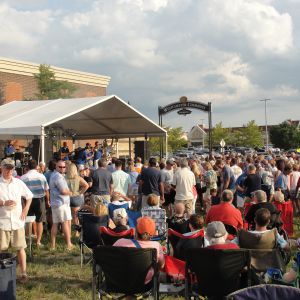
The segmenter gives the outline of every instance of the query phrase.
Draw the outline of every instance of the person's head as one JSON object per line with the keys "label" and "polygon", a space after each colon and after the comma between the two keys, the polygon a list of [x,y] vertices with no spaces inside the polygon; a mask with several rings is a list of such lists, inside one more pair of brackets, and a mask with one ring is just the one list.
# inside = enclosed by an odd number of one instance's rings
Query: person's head
{"label": "person's head", "polygon": [[44,173],[46,169],[46,165],[45,162],[40,162],[38,165],[38,169],[40,173]]}
{"label": "person's head", "polygon": [[157,207],[159,204],[159,199],[157,195],[155,194],[149,194],[147,200],[147,202],[148,206],[153,207]]}
{"label": "person's head", "polygon": [[255,174],[256,172],[256,168],[254,164],[249,164],[247,170],[248,174]]}
{"label": "person's head", "polygon": [[182,202],[179,202],[175,203],[174,207],[174,211],[175,215],[179,216],[183,216],[185,211],[185,206]]}
{"label": "person's head", "polygon": [[233,197],[233,195],[232,191],[227,189],[226,189],[222,192],[221,196],[221,200],[224,202],[228,203],[232,203],[234,195]]}
{"label": "person's head", "polygon": [[63,143],[63,147],[67,147],[67,142],[65,140]]}
{"label": "person's head", "polygon": [[284,194],[280,191],[275,191],[274,196],[274,201],[280,202],[284,202]]}
{"label": "person's head", "polygon": [[107,166],[107,160],[105,159],[99,159],[98,162],[98,167],[101,168],[106,168]]}
{"label": "person's head", "polygon": [[3,159],[1,163],[2,177],[6,180],[11,180],[13,176],[13,174],[15,167],[15,161],[10,158],[5,158],[7,159]]}
{"label": "person's head", "polygon": [[234,156],[232,159],[231,157],[231,165],[233,166],[237,164],[237,160]]}
{"label": "person's head", "polygon": [[256,190],[258,191],[254,191],[252,195],[253,200],[258,203],[267,202],[267,197],[266,193],[262,190]]}
{"label": "person's head", "polygon": [[71,163],[68,167],[66,173],[66,177],[69,179],[74,179],[78,176],[78,172],[77,167],[74,163]]}
{"label": "person's head", "polygon": [[111,202],[118,201],[120,198],[120,194],[117,192],[113,192],[111,196]]}
{"label": "person's head", "polygon": [[141,157],[136,157],[135,162],[137,163],[141,163],[142,161]]}
{"label": "person's head", "polygon": [[56,165],[56,171],[62,174],[64,174],[66,171],[66,166],[65,161],[61,160],[59,160]]}
{"label": "person's head", "polygon": [[167,165],[163,162],[160,162],[159,166],[160,170],[163,170],[166,166]]}
{"label": "person's head", "polygon": [[189,227],[191,231],[193,231],[201,229],[204,227],[204,220],[203,216],[201,216],[197,214],[192,214],[189,218]]}
{"label": "person's head", "polygon": [[262,227],[266,227],[270,222],[271,215],[269,210],[265,208],[261,208],[256,211],[254,220],[257,226]]}
{"label": "person's head", "polygon": [[289,163],[285,165],[284,170],[284,174],[288,175],[292,173],[293,169],[291,164]]}
{"label": "person's head", "polygon": [[211,188],[210,191],[210,195],[212,196],[216,196],[217,194],[217,189],[213,188]]}
{"label": "person's head", "polygon": [[157,161],[155,157],[151,157],[149,160],[149,166],[152,167],[156,167],[157,163]]}
{"label": "person's head", "polygon": [[115,164],[116,169],[121,170],[122,168],[122,161],[121,160],[117,160],[116,159]]}
{"label": "person's head", "polygon": [[129,163],[128,161],[128,171],[131,172],[135,172],[136,170],[134,164],[133,160],[132,162],[131,160]]}
{"label": "person's head", "polygon": [[299,172],[299,165],[295,163],[293,166],[293,171],[297,172],[298,170]]}
{"label": "person's head", "polygon": [[209,241],[210,245],[220,244],[224,244],[226,241],[228,234],[225,227],[223,223],[219,221],[215,221],[210,223],[207,225],[205,236],[208,241]]}
{"label": "person's head", "polygon": [[48,167],[49,171],[54,171],[56,168],[56,161],[54,160],[50,160],[48,164]]}
{"label": "person's head", "polygon": [[203,165],[203,168],[208,171],[208,170],[212,170],[213,168],[211,164],[211,163],[206,161]]}
{"label": "person's head", "polygon": [[102,203],[97,203],[97,205],[96,205],[94,214],[95,216],[99,216],[99,217],[108,215],[108,209],[106,205]]}
{"label": "person's head", "polygon": [[172,169],[173,166],[175,162],[176,161],[172,158],[171,158],[167,160],[166,163],[166,168],[168,169]]}
{"label": "person's head", "polygon": [[28,163],[29,170],[32,170],[37,169],[38,165],[37,161],[35,160],[30,160]]}
{"label": "person's head", "polygon": [[188,165],[188,160],[184,158],[185,159],[181,159],[180,162],[180,167],[182,168],[186,168],[190,165]]}
{"label": "person's head", "polygon": [[128,220],[128,216],[126,210],[123,208],[118,208],[113,211],[113,220],[116,226],[125,226],[127,224]]}
{"label": "person's head", "polygon": [[156,226],[154,220],[149,217],[145,216],[137,219],[136,231],[137,233],[137,238],[141,240],[146,240],[144,241],[150,240],[151,237],[155,235],[156,230]]}

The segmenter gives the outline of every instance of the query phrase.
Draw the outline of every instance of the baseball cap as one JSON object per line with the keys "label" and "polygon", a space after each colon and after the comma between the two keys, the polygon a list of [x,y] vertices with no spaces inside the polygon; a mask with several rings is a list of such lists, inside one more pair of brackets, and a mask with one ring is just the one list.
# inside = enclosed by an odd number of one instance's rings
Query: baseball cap
{"label": "baseball cap", "polygon": [[227,232],[223,223],[219,221],[216,221],[212,222],[207,225],[206,234],[208,237],[213,238],[218,238],[222,237],[227,234]]}
{"label": "baseball cap", "polygon": [[139,234],[142,234],[147,233],[152,236],[155,235],[156,228],[154,220],[146,216],[142,217],[140,217],[137,221],[136,229]]}
{"label": "baseball cap", "polygon": [[15,164],[14,160],[13,160],[10,158],[5,158],[7,159],[3,159],[1,162],[1,167],[12,168],[16,167],[15,166]]}
{"label": "baseball cap", "polygon": [[167,164],[173,165],[175,162],[176,161],[172,158],[171,158],[167,160],[166,163]]}
{"label": "baseball cap", "polygon": [[117,208],[119,209],[115,209],[113,212],[113,220],[117,220],[116,221],[126,218],[127,218],[127,213],[125,209],[123,208]]}

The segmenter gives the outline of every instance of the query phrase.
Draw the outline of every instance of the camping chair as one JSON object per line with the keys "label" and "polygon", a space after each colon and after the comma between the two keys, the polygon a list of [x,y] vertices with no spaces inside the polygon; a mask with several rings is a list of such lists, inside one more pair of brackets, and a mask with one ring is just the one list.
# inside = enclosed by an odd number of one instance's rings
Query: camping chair
{"label": "camping chair", "polygon": [[109,215],[112,220],[113,218],[113,214],[114,210],[121,208],[123,208],[127,211],[129,209],[129,205],[128,202],[125,202],[121,205],[117,205],[113,203],[109,203],[108,205]]}
{"label": "camping chair", "polygon": [[177,243],[178,244],[180,240],[188,240],[195,239],[195,244],[199,244],[200,246],[198,247],[203,247],[204,245],[204,231],[202,230],[196,232],[191,235],[187,236],[184,235],[174,230],[169,228],[168,231],[168,251],[170,254],[170,244],[171,244],[173,251],[173,256],[178,259],[185,260],[185,255],[181,253],[177,247]]}
{"label": "camping chair", "polygon": [[[146,248],[148,249],[138,248],[105,246],[99,246],[93,249],[93,279],[92,283],[93,299],[95,299],[98,292],[100,300],[104,295],[109,299],[121,299],[127,296],[132,296],[137,297],[136,294],[151,294],[155,300],[158,299],[158,277],[157,256],[156,249]],[[152,279],[149,283],[145,284],[145,279],[151,267],[155,271]],[[117,297],[113,298],[111,293],[120,293],[126,296]]]}
{"label": "camping chair", "polygon": [[108,246],[112,246],[117,240],[122,238],[129,239],[133,239],[134,237],[135,232],[133,228],[117,233],[106,227],[102,226],[99,229],[100,234],[102,242],[102,244]]}
{"label": "camping chair", "polygon": [[156,229],[158,233],[158,234],[150,239],[153,241],[161,241],[166,239],[167,233],[166,213],[166,211],[165,209],[155,208],[145,208],[140,212],[142,212],[142,216],[147,216],[154,220],[156,225]]}
{"label": "camping chair", "polygon": [[284,299],[295,300],[300,299],[300,290],[296,288],[292,287],[279,285],[269,284],[259,285],[250,287],[236,291],[227,296],[225,300],[247,300],[268,299]]}
{"label": "camping chair", "polygon": [[[246,266],[248,271],[245,278],[249,279],[250,265],[249,251],[245,249],[232,249],[228,250],[203,248],[197,249],[198,248],[187,249],[186,256],[186,265],[185,288],[185,299],[190,299],[191,296],[198,296],[198,295],[216,298],[221,298],[234,291],[239,290],[241,283],[241,274]],[[191,278],[196,276],[197,282],[193,284]],[[247,279],[247,286],[251,283]]]}
{"label": "camping chair", "polygon": [[[81,268],[85,262],[85,255],[84,250],[87,248],[91,255],[92,254],[92,250],[91,249],[97,246],[102,244],[102,242],[99,231],[99,227],[102,226],[108,226],[109,217],[107,216],[95,216],[92,214],[81,214],[79,219],[81,224],[80,238],[79,239],[81,259]],[[92,261],[92,257],[90,257],[87,262],[87,264]]]}
{"label": "camping chair", "polygon": [[130,228],[135,228],[137,224],[137,219],[141,217],[142,215],[140,211],[127,210],[129,211],[127,211],[128,219],[128,224]]}

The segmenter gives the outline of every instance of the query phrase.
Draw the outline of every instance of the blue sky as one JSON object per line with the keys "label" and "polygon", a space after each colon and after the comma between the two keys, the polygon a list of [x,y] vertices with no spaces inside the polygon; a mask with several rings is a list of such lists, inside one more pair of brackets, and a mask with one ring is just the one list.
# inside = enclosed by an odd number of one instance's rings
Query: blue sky
{"label": "blue sky", "polygon": [[[157,121],[157,107],[166,105],[177,100],[184,95],[193,100],[205,102],[211,101],[213,109],[213,123],[222,121],[225,126],[241,126],[254,118],[258,124],[264,124],[264,105],[259,99],[272,98],[268,105],[268,122],[273,125],[289,118],[299,119],[300,102],[299,97],[300,45],[299,41],[300,1],[294,0],[145,0],[104,0],[100,1],[82,0],[21,0],[2,0],[0,4],[0,56],[91,72],[111,76],[108,94],[116,94],[152,119]],[[164,124],[171,126],[182,126],[186,131],[197,123],[207,123],[207,114],[196,110],[187,117],[179,116],[174,112],[164,117]]]}

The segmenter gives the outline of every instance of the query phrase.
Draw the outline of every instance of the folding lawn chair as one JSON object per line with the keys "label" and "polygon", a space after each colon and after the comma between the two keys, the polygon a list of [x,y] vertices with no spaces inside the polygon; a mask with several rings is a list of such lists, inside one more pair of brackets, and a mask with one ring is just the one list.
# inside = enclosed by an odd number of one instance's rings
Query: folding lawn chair
{"label": "folding lawn chair", "polygon": [[281,299],[296,300],[300,299],[300,290],[296,288],[292,287],[279,285],[269,284],[263,284],[242,289],[232,293],[226,297],[226,300],[246,300],[269,299]]}
{"label": "folding lawn chair", "polygon": [[165,209],[155,208],[145,208],[141,210],[142,216],[147,216],[154,220],[156,225],[156,229],[158,233],[158,235],[151,238],[152,241],[161,241],[166,239],[167,233],[166,213],[166,211]]}
{"label": "folding lawn chair", "polygon": [[[104,296],[110,299],[121,299],[127,296],[133,296],[137,298],[136,294],[148,295],[152,294],[153,299],[158,299],[158,277],[157,256],[156,249],[151,249],[123,247],[103,246],[99,246],[93,249],[93,278],[92,282],[93,296],[93,300],[96,299],[96,295],[98,294],[100,299]],[[145,278],[151,268],[153,269],[153,277],[149,283],[145,284]],[[116,297],[111,294],[123,294],[123,296]]]}
{"label": "folding lawn chair", "polygon": [[[92,250],[91,249],[97,246],[102,244],[101,235],[100,237],[99,227],[102,226],[108,226],[109,217],[107,216],[100,216],[102,217],[91,215],[93,214],[82,214],[80,218],[81,225],[80,238],[79,240],[81,257],[81,268],[85,262],[85,255],[84,250],[86,249],[88,250],[90,254],[92,254]],[[86,263],[87,263],[91,262],[92,258],[90,257]]]}
{"label": "folding lawn chair", "polygon": [[118,240],[122,238],[129,239],[133,239],[134,237],[135,231],[133,228],[117,233],[106,227],[102,226],[99,229],[99,231],[101,236],[102,244],[107,246],[111,246]]}
{"label": "folding lawn chair", "polygon": [[[189,299],[193,296],[205,296],[215,298],[222,298],[228,294],[239,289],[241,282],[241,275],[247,266],[246,277],[249,279],[250,267],[249,251],[245,249],[232,249],[228,250],[199,248],[201,249],[193,248],[187,250],[186,259],[185,293],[185,299]],[[191,281],[193,277],[196,277],[196,283]],[[249,286],[249,280],[246,282]]]}
{"label": "folding lawn chair", "polygon": [[128,202],[125,202],[121,205],[117,205],[113,203],[109,203],[108,205],[109,215],[112,220],[113,218],[113,214],[114,210],[121,208],[123,208],[127,211],[129,209],[129,205]]}
{"label": "folding lawn chair", "polygon": [[[198,248],[202,248],[204,245],[204,231],[202,230],[196,232],[190,235],[186,236],[172,229],[168,228],[168,250],[170,254],[170,244],[171,244],[173,251],[173,256],[178,259],[185,260],[185,248],[184,241],[188,241],[193,240],[193,241],[189,246]],[[182,246],[180,250],[178,247],[177,248],[179,241]]]}

